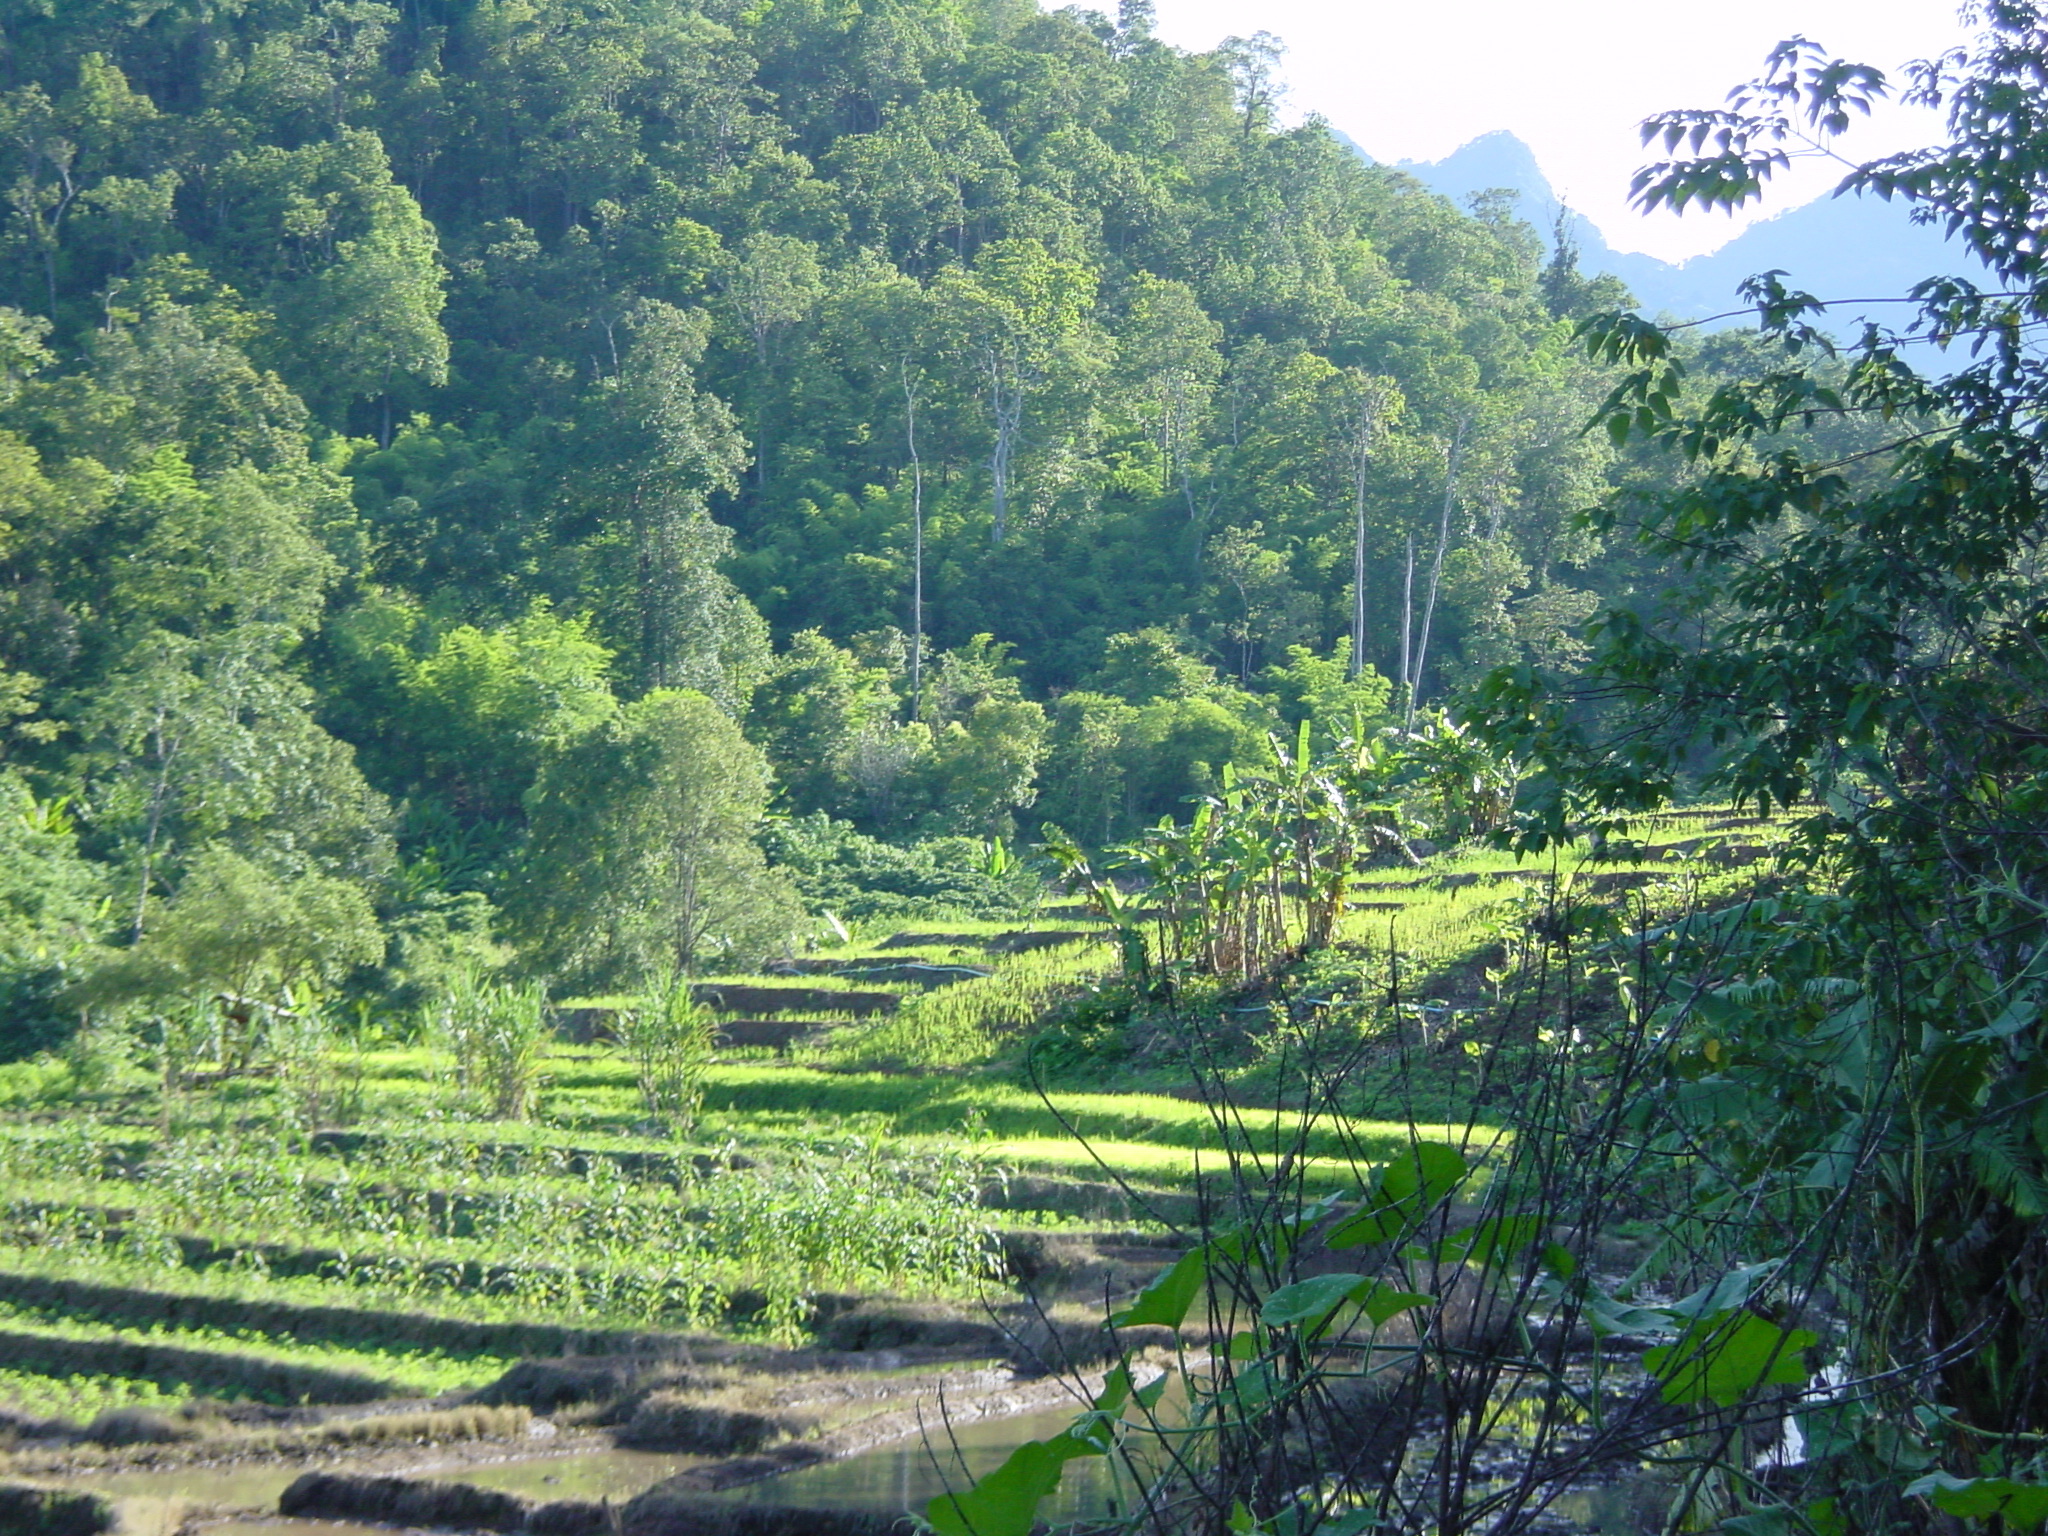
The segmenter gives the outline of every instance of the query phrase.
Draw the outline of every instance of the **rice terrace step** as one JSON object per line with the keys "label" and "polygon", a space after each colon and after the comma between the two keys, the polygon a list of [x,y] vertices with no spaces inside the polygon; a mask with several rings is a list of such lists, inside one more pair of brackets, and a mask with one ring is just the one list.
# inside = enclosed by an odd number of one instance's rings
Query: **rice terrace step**
{"label": "rice terrace step", "polygon": [[[1129,1298],[1166,1272],[1231,1198],[1218,1177],[1233,1156],[1335,1196],[1413,1139],[1466,1133],[1415,1119],[1303,1113],[1260,1087],[1207,1099],[1186,1083],[1111,1072],[1043,1084],[990,1054],[1117,985],[1106,927],[969,924],[825,948],[786,967],[697,980],[716,1048],[698,1061],[696,1121],[680,1133],[646,1114],[637,1062],[616,1042],[612,1021],[631,1000],[596,995],[545,1049],[543,1087],[527,1124],[492,1118],[459,1096],[434,1048],[388,1044],[333,1058],[356,1097],[337,1123],[286,1128],[238,1106],[276,1102],[286,1078],[193,1082],[184,1118],[115,1101],[62,1130],[26,1116],[0,1130],[0,1161],[16,1189],[0,1239],[0,1443],[0,1476],[196,1466],[212,1457],[278,1466],[293,1509],[333,1519],[460,1517],[464,1529],[595,1531],[630,1509],[627,1532],[818,1531],[826,1514],[782,1500],[779,1481],[917,1434],[916,1395],[933,1384],[1017,1406],[1068,1367],[1098,1369],[1115,1354],[1104,1299]],[[1482,964],[1497,898],[1550,876],[1469,855],[1410,880],[1358,879],[1343,953],[1381,954],[1388,923],[1433,923],[1417,973],[1450,977],[1433,955]],[[697,1457],[613,1506],[490,1481],[448,1463],[508,1466],[556,1454]],[[1658,855],[1580,873],[1587,897],[1656,885],[1670,864]],[[1217,1006],[1234,1039],[1296,1006],[1279,990],[1232,995]],[[935,1066],[928,1042],[962,1018],[979,1052]],[[846,1506],[847,1530],[867,1530],[880,1513]]]}
{"label": "rice terrace step", "polygon": [[746,983],[706,982],[691,987],[692,996],[700,1003],[711,1008],[736,1013],[768,1015],[787,1013],[840,1013],[860,1017],[896,1012],[901,1002],[901,993],[870,990],[766,985]]}

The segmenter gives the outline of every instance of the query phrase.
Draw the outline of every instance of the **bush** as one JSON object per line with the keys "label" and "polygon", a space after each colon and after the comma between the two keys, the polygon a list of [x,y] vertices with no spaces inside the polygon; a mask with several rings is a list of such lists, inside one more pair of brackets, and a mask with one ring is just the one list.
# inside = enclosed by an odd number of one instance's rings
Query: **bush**
{"label": "bush", "polygon": [[643,995],[616,1015],[614,1028],[619,1044],[633,1060],[642,1097],[649,1115],[680,1136],[694,1124],[703,1099],[705,1074],[711,1059],[713,1036],[710,1011],[693,1000],[687,978],[674,970],[660,972]]}
{"label": "bush", "polygon": [[509,920],[524,939],[531,968],[578,987],[604,989],[670,965],[693,969],[712,963],[743,967],[786,949],[800,923],[795,894],[768,868],[756,838],[769,791],[769,767],[712,699],[688,691],[656,690],[549,759],[528,801],[530,834],[524,875],[507,894]]}
{"label": "bush", "polygon": [[453,1057],[459,1087],[475,1091],[489,1104],[493,1118],[524,1120],[543,1079],[543,1056],[552,1035],[544,986],[537,984],[518,986],[484,980],[478,972],[468,971],[454,976],[436,1011],[435,1024],[440,1043]]}
{"label": "bush", "polygon": [[0,1063],[21,1061],[43,1052],[57,1050],[70,1040],[79,1027],[79,1011],[70,1005],[68,993],[75,976],[63,962],[35,959],[19,959],[0,967]]}
{"label": "bush", "polygon": [[941,837],[906,846],[887,843],[861,834],[850,824],[820,813],[769,823],[761,840],[769,859],[795,884],[809,909],[848,918],[1010,918],[1030,909],[1042,890],[1035,869],[1012,864],[1003,875],[993,875],[982,844],[968,837]]}

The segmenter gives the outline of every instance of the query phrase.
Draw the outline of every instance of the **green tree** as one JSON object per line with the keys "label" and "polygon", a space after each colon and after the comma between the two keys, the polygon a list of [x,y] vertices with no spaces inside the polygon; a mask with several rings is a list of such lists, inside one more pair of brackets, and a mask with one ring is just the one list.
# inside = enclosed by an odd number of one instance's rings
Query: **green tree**
{"label": "green tree", "polygon": [[393,197],[383,202],[369,228],[357,239],[339,242],[334,262],[316,276],[306,305],[318,318],[311,326],[307,345],[326,358],[334,383],[354,395],[380,400],[379,445],[389,446],[392,435],[392,388],[395,377],[411,377],[433,385],[446,382],[450,344],[438,321],[446,298],[432,231],[409,198]]}
{"label": "green tree", "polygon": [[289,149],[266,144],[234,154],[218,171],[225,212],[223,242],[237,275],[275,311],[293,339],[286,355],[299,386],[317,400],[337,405],[353,398],[381,399],[379,442],[391,441],[391,385],[402,376],[437,385],[446,378],[450,344],[440,325],[445,285],[434,231],[411,193],[394,181],[381,139],[373,130],[344,128],[336,136]]}
{"label": "green tree", "polygon": [[1037,806],[1043,821],[1096,848],[1105,847],[1124,833],[1131,821],[1130,745],[1136,733],[1140,710],[1125,699],[1082,690],[1071,690],[1054,703],[1048,743],[1045,792]]}
{"label": "green tree", "polygon": [[1286,663],[1267,667],[1260,677],[1286,727],[1294,728],[1307,721],[1313,725],[1320,741],[1327,744],[1356,733],[1360,724],[1369,731],[1385,719],[1393,685],[1369,666],[1361,671],[1352,668],[1348,637],[1338,640],[1330,657],[1322,657],[1306,646],[1289,646]]}
{"label": "green tree", "polygon": [[933,296],[963,383],[977,395],[985,412],[993,542],[1000,546],[1007,535],[1017,457],[1029,424],[1043,430],[1073,408],[1088,381],[1105,365],[1107,344],[1092,317],[1096,280],[1084,266],[1055,257],[1037,241],[1015,240],[993,243],[980,253],[972,270],[950,269],[934,283]]}
{"label": "green tree", "polygon": [[1102,666],[1086,680],[1086,686],[1095,691],[1110,694],[1135,705],[1163,698],[1197,697],[1217,686],[1214,668],[1181,650],[1176,638],[1163,628],[1151,627],[1136,632],[1108,637]]}
{"label": "green tree", "polygon": [[747,719],[748,737],[763,748],[775,770],[777,785],[791,808],[800,813],[825,811],[844,816],[854,810],[861,790],[853,777],[853,758],[861,743],[875,728],[892,720],[897,702],[886,670],[863,665],[857,657],[813,629],[796,635],[753,695]]}
{"label": "green tree", "polygon": [[725,277],[727,299],[752,343],[756,373],[753,385],[753,444],[757,484],[765,485],[769,474],[769,426],[766,401],[772,389],[776,344],[783,332],[805,318],[824,292],[817,250],[805,240],[759,231],[745,237]]}
{"label": "green tree", "polygon": [[[1728,1263],[1776,1261],[1781,1306],[1819,1275],[1843,1321],[1830,1399],[1862,1405],[1812,1458],[1810,1491],[1846,1529],[1917,1527],[2040,1497],[2038,1437],[2048,1425],[2048,1352],[2033,1300],[2047,1282],[2048,1144],[2034,1106],[2048,1067],[2041,975],[2048,887],[2037,835],[2048,777],[2034,726],[2048,703],[2040,581],[2043,387],[2025,336],[2048,312],[2037,216],[2047,199],[2038,80],[2048,61],[2040,9],[2006,0],[1983,9],[1974,46],[1925,68],[1915,89],[1948,110],[1949,142],[1854,169],[1844,187],[1903,198],[1955,231],[1998,279],[1930,278],[1904,331],[1870,327],[1842,371],[1829,367],[1822,302],[1768,273],[1746,285],[1771,353],[1709,391],[1691,391],[1673,338],[1635,315],[1596,317],[1582,331],[1626,372],[1600,415],[1615,441],[1661,445],[1686,467],[1680,489],[1610,502],[1596,523],[1609,536],[1631,530],[1690,578],[1671,603],[1655,609],[1611,608],[1592,625],[1593,658],[1581,685],[1516,668],[1490,681],[1485,718],[1493,741],[1541,764],[1526,843],[1671,803],[1689,778],[1758,807],[1799,808],[1797,854],[1771,897],[1678,926],[1653,948],[1642,1022],[1666,1069],[1637,1106],[1646,1135],[1686,1160],[1702,1225],[1744,1211],[1715,1241]],[[1755,197],[1807,137],[1830,141],[1888,88],[1881,74],[1793,40],[1724,109],[1670,114],[1650,126],[1672,159],[1644,170],[1637,189],[1647,207],[1734,206]],[[1849,462],[1803,428],[1832,420],[1883,423],[1881,440]],[[1914,341],[1969,339],[1968,353],[1942,374],[1916,372]],[[1803,1518],[1757,1491],[1752,1523]],[[1724,1161],[1729,1125],[1743,1126],[1740,1156]],[[1906,1490],[1901,1470],[1930,1473]]]}
{"label": "green tree", "polygon": [[1048,724],[1045,709],[1030,699],[991,697],[979,700],[932,733],[929,750],[917,766],[925,798],[934,806],[932,817],[939,828],[986,836],[1015,836],[1015,813],[1035,800],[1038,772],[1044,757]]}
{"label": "green tree", "polygon": [[1138,393],[1170,485],[1178,491],[1191,524],[1201,519],[1195,486],[1216,386],[1223,372],[1223,329],[1203,311],[1193,290],[1184,284],[1139,272],[1128,303],[1128,315],[1118,337],[1120,371]]}
{"label": "green tree", "polygon": [[96,836],[111,841],[133,873],[128,912],[134,937],[145,934],[150,896],[182,853],[222,839],[286,872],[310,867],[359,879],[375,875],[389,862],[388,809],[361,779],[348,748],[321,729],[311,716],[312,692],[286,663],[316,613],[334,565],[307,528],[305,502],[290,482],[237,468],[203,485],[178,453],[166,449],[128,479],[116,504],[144,528],[107,586],[108,608],[122,617],[122,650],[78,720],[91,746],[88,771]]}
{"label": "green tree", "polygon": [[16,770],[0,768],[0,1019],[0,1061],[11,1061],[59,1045],[77,1025],[69,993],[83,972],[89,970],[102,919],[105,870],[81,857],[69,806],[62,801],[40,801]]}
{"label": "green tree", "polygon": [[534,967],[571,985],[630,984],[670,966],[691,972],[715,960],[744,966],[786,944],[797,922],[794,896],[767,868],[755,835],[770,792],[768,764],[713,701],[698,693],[659,689],[619,711],[606,725],[568,745],[546,765],[528,800],[531,840],[526,872],[508,908]]}
{"label": "green tree", "polygon": [[730,546],[730,533],[710,518],[708,504],[713,492],[735,490],[744,450],[728,407],[699,389],[693,368],[703,355],[707,330],[702,318],[650,301],[628,317],[633,341],[618,375],[600,380],[589,398],[576,478],[561,490],[572,524],[599,524],[588,544],[602,585],[596,595],[636,679],[645,688],[693,687],[736,707],[765,662],[766,636],[756,614],[717,568]]}
{"label": "green tree", "polygon": [[591,637],[588,621],[561,618],[538,603],[520,621],[486,631],[466,624],[442,633],[428,654],[415,658],[398,648],[394,657],[405,712],[391,726],[411,741],[422,778],[465,816],[499,820],[516,816],[544,761],[607,720],[618,706],[608,684],[610,652]]}
{"label": "green tree", "polygon": [[313,870],[282,877],[225,848],[213,846],[195,855],[171,900],[140,943],[110,959],[87,983],[81,997],[96,1004],[168,1006],[198,1002],[219,993],[226,1025],[223,1056],[229,1066],[247,1066],[262,1046],[271,1009],[315,1006],[317,992],[335,987],[354,969],[379,963],[386,948],[370,900],[360,885]]}
{"label": "green tree", "polygon": [[954,87],[933,91],[892,109],[877,132],[850,136],[834,149],[833,162],[847,182],[848,199],[870,229],[884,238],[892,255],[915,269],[929,265],[941,240],[949,241],[955,259],[965,257],[971,233],[977,246],[986,238],[986,219],[1014,196],[1015,166],[1000,136],[989,126],[973,96]]}

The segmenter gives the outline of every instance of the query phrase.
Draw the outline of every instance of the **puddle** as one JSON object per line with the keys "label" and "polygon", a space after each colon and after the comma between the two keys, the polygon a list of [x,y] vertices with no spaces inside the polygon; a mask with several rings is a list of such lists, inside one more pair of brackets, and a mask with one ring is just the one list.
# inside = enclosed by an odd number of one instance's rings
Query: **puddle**
{"label": "puddle", "polygon": [[[138,1536],[171,1536],[194,1508],[259,1512],[201,1528],[232,1536],[350,1536],[389,1530],[346,1523],[283,1519],[274,1513],[283,1490],[307,1469],[301,1464],[270,1466],[255,1464],[212,1469],[188,1467],[159,1471],[120,1471],[67,1478],[68,1485],[115,1496]],[[380,1463],[359,1470],[461,1482],[513,1493],[541,1502],[566,1499],[620,1502],[700,1462],[703,1458],[634,1451],[601,1451],[554,1456],[530,1455],[495,1462],[448,1459]]]}
{"label": "puddle", "polygon": [[[179,1536],[195,1512],[214,1510],[274,1511],[280,1494],[299,1473],[299,1467],[274,1468],[257,1465],[220,1468],[183,1467],[164,1471],[111,1471],[61,1478],[62,1485],[112,1496],[120,1509],[123,1531],[133,1536]],[[267,1536],[283,1536],[286,1531],[297,1531],[303,1536],[358,1536],[362,1528],[292,1522],[277,1523],[273,1513]],[[253,1528],[233,1522],[199,1529],[218,1529],[241,1536]]]}
{"label": "puddle", "polygon": [[[881,1449],[701,1497],[723,1503],[919,1513],[932,1497],[960,1489],[997,1467],[1016,1445],[1059,1432],[1072,1422],[1071,1410],[1059,1409],[955,1426],[950,1445],[939,1432],[930,1443],[916,1436]],[[541,1501],[566,1499],[620,1503],[706,1458],[651,1452],[604,1450],[483,1462],[447,1460],[407,1464],[401,1475],[460,1481]],[[73,1479],[74,1484],[120,1497],[131,1527],[145,1536],[177,1532],[193,1506],[268,1511],[301,1468],[186,1468],[157,1472],[116,1472]],[[1670,1489],[1647,1478],[1563,1495],[1547,1511],[1554,1519],[1589,1536],[1638,1536],[1661,1529]],[[1067,1463],[1059,1490],[1041,1508],[1041,1517],[1054,1524],[1102,1515],[1117,1501],[1116,1471],[1106,1459],[1084,1458]],[[223,1536],[389,1536],[388,1528],[254,1513],[196,1528]]]}
{"label": "puddle", "polygon": [[329,1521],[285,1519],[274,1517],[205,1524],[192,1528],[203,1536],[213,1532],[223,1536],[392,1536],[392,1528]]}
{"label": "puddle", "polygon": [[[961,1488],[999,1465],[1017,1444],[1061,1431],[1072,1422],[1072,1410],[1060,1409],[962,1425],[955,1430],[958,1454],[941,1439],[929,1447],[916,1435],[880,1449],[700,1497],[720,1502],[812,1508],[853,1508],[893,1513],[919,1508],[933,1496]],[[489,1462],[424,1462],[406,1466],[404,1475],[464,1482],[537,1500],[623,1501],[709,1458],[660,1453],[610,1450]],[[1069,1463],[1059,1495],[1043,1509],[1049,1519],[1070,1519],[1101,1512],[1111,1492],[1107,1466],[1093,1460]]]}
{"label": "puddle", "polygon": [[617,1503],[706,1460],[702,1457],[641,1451],[613,1450],[546,1457],[526,1457],[500,1462],[425,1463],[407,1467],[404,1475],[461,1482],[519,1495],[540,1502],[570,1499],[590,1501],[608,1498]]}
{"label": "puddle", "polygon": [[[725,1503],[870,1510],[892,1514],[920,1508],[933,1496],[962,1488],[999,1465],[1018,1444],[1059,1432],[1072,1423],[1072,1410],[1059,1409],[961,1425],[953,1432],[958,1452],[939,1437],[930,1447],[917,1435],[873,1451],[699,1497]],[[708,1458],[648,1452],[612,1450],[493,1462],[423,1463],[407,1466],[405,1475],[459,1481],[543,1501],[563,1499],[624,1501]],[[1093,1458],[1069,1463],[1059,1493],[1041,1509],[1054,1522],[1101,1513],[1113,1493],[1109,1467]]]}
{"label": "puddle", "polygon": [[1606,1487],[1582,1490],[1562,1495],[1550,1507],[1550,1512],[1568,1522],[1574,1530],[1594,1536],[1642,1536],[1664,1530],[1673,1494],[1670,1484],[1645,1476]]}
{"label": "puddle", "polygon": [[183,1467],[161,1471],[123,1471],[80,1475],[63,1480],[70,1486],[134,1500],[139,1503],[177,1499],[196,1506],[232,1509],[274,1509],[283,1490],[304,1470],[302,1466],[274,1467],[255,1464],[216,1468]]}
{"label": "puddle", "polygon": [[[999,1465],[1018,1444],[1060,1432],[1074,1421],[1070,1408],[955,1426],[950,1445],[936,1425],[929,1445],[920,1435],[876,1451],[810,1467],[706,1497],[722,1502],[897,1512],[919,1510],[931,1497],[961,1489]],[[1115,1492],[1112,1471],[1106,1459],[1090,1457],[1068,1462],[1058,1492],[1039,1507],[1041,1517],[1055,1524],[1105,1512]]]}

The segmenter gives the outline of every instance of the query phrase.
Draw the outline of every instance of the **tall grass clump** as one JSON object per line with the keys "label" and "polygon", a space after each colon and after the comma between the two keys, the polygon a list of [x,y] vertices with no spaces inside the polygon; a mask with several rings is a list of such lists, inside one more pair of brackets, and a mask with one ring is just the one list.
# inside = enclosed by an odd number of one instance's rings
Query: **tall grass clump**
{"label": "tall grass clump", "polygon": [[676,970],[666,969],[656,974],[645,993],[615,1015],[614,1030],[618,1043],[634,1064],[640,1093],[648,1114],[675,1135],[686,1134],[695,1123],[703,1101],[705,1080],[713,1049],[713,1030],[710,1010],[693,999],[688,978]]}
{"label": "tall grass clump", "polygon": [[544,985],[536,983],[521,985],[492,981],[473,969],[453,976],[436,1009],[434,1024],[440,1045],[452,1056],[458,1088],[479,1097],[494,1119],[524,1120],[531,1113],[544,1077],[544,1056],[552,1037]]}

